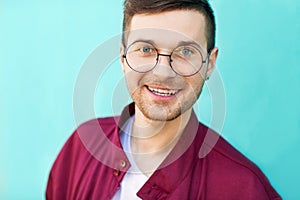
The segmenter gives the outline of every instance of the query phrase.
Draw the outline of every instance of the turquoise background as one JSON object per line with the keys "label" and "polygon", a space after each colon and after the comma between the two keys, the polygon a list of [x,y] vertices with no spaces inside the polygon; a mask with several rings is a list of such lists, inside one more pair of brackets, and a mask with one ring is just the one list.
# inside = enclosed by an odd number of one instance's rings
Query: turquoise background
{"label": "turquoise background", "polygon": [[[49,170],[62,145],[76,127],[73,112],[73,91],[77,76],[83,63],[90,53],[101,43],[121,32],[122,12],[122,1],[40,1],[36,0],[24,1],[1,0],[0,6],[0,199],[43,199]],[[299,185],[300,173],[300,161],[299,157],[300,147],[300,69],[299,65],[300,47],[300,1],[294,0],[255,0],[241,1],[231,0],[223,1],[211,0],[217,19],[217,45],[220,49],[219,59],[217,65],[223,79],[226,95],[226,117],[222,135],[252,160],[261,168],[284,199],[300,199]],[[110,104],[111,100],[111,86],[115,80],[109,75],[101,80],[95,95],[95,110],[98,117],[113,114]],[[210,124],[210,104],[209,93],[205,90],[198,104],[200,108],[200,117],[205,123]],[[110,73],[118,77],[122,74],[119,63],[115,61]]]}

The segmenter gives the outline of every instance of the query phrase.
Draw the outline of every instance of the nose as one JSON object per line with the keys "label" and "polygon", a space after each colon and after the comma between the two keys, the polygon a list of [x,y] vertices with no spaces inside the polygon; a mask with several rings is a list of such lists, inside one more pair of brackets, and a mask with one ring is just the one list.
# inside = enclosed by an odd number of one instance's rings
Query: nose
{"label": "nose", "polygon": [[176,75],[176,73],[172,70],[171,65],[171,60],[170,55],[164,54],[158,54],[157,60],[158,59],[156,67],[153,70],[153,74],[160,76],[171,77],[175,77]]}

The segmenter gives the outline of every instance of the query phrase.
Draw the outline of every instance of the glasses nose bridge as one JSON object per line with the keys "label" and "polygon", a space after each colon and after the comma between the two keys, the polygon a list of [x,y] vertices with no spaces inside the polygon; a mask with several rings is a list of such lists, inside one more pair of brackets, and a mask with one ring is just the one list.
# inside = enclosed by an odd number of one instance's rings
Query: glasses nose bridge
{"label": "glasses nose bridge", "polygon": [[[172,54],[168,54],[160,53],[157,52],[157,58],[155,67],[153,69],[153,73],[157,75],[160,75],[172,77],[176,76],[176,72],[173,69],[171,65],[172,60],[171,57]],[[163,57],[168,57],[167,60],[160,59]]]}
{"label": "glasses nose bridge", "polygon": [[157,53],[158,57],[161,56],[166,56],[170,58],[172,54],[169,54]]}
{"label": "glasses nose bridge", "polygon": [[157,53],[157,59],[156,57],[157,61],[157,65],[159,61],[159,59],[161,56],[164,57],[168,57],[169,59],[168,60],[168,64],[170,67],[172,60],[171,58],[172,54],[169,54]]}

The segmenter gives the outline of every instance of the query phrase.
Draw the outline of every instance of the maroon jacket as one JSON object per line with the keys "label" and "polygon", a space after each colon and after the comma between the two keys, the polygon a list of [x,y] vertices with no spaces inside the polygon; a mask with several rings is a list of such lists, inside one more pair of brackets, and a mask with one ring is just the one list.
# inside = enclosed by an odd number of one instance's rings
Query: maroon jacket
{"label": "maroon jacket", "polygon": [[[149,200],[160,199],[183,200],[205,199],[206,200],[246,200],[281,199],[259,168],[246,158],[219,135],[199,122],[193,112],[188,124],[183,133],[180,140],[158,169],[153,174],[137,194],[140,198]],[[132,104],[123,110],[121,117],[115,117],[97,119],[87,122],[80,126],[70,137],[59,154],[50,172],[46,193],[46,199],[65,200],[102,200],[111,199],[119,188],[123,177],[130,166],[130,164],[122,148],[119,137],[120,129],[129,116],[134,114],[134,105]]]}

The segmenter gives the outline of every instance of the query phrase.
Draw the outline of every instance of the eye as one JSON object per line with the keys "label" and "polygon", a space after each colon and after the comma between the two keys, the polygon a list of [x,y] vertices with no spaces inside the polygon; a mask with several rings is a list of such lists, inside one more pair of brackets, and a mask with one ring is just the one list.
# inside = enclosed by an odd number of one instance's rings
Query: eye
{"label": "eye", "polygon": [[143,57],[151,57],[156,56],[157,51],[156,51],[155,47],[151,44],[146,42],[140,42],[138,41],[129,46],[129,48],[127,50],[127,54],[136,55],[134,56]]}
{"label": "eye", "polygon": [[195,50],[195,48],[191,46],[179,46],[181,47],[177,47],[174,51],[175,54],[180,57],[185,58],[191,57],[195,55],[196,53],[197,55],[197,50]]}
{"label": "eye", "polygon": [[153,52],[153,49],[149,46],[143,46],[145,47],[141,47],[140,50],[142,53],[149,53]]}
{"label": "eye", "polygon": [[182,48],[180,52],[183,56],[188,56],[193,54],[193,50],[192,50],[188,48]]}

